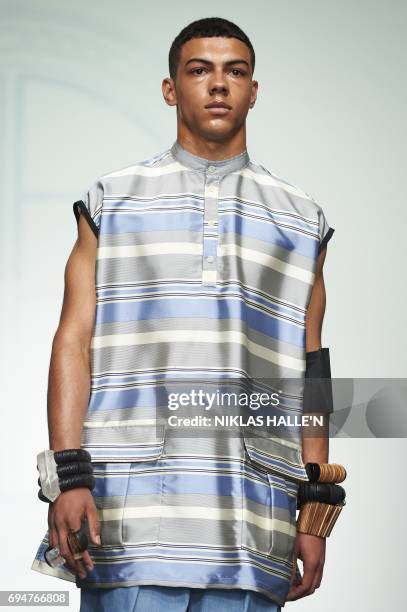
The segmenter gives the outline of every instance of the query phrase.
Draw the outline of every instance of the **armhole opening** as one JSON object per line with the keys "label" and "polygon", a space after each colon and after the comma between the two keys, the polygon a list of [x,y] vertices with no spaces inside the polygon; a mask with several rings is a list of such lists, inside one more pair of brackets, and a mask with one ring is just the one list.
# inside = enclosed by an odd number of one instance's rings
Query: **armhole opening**
{"label": "armhole opening", "polygon": [[99,235],[99,229],[92,218],[86,205],[83,200],[79,200],[73,203],[73,210],[78,226],[79,224],[79,218],[81,213],[84,215],[88,223],[97,239]]}
{"label": "armhole opening", "polygon": [[319,245],[318,254],[325,248],[326,248],[328,242],[331,238],[335,230],[334,228],[330,227],[328,231]]}

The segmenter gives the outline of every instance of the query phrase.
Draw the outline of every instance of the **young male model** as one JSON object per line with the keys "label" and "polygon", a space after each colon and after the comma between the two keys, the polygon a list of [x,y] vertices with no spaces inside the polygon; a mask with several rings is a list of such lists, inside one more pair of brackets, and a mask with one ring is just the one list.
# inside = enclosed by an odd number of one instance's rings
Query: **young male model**
{"label": "young male model", "polygon": [[[258,84],[253,78],[255,55],[249,39],[236,25],[222,18],[207,18],[186,26],[173,42],[169,57],[170,77],[163,80],[162,91],[166,104],[176,107],[177,137],[172,146],[154,157],[100,177],[74,206],[79,235],[66,266],[64,300],[60,323],[53,342],[48,395],[50,450],[86,448],[92,457],[96,488],[77,487],[62,493],[49,507],[49,527],[31,568],[76,583],[81,589],[81,610],[280,610],[287,600],[310,594],[321,584],[325,553],[325,539],[295,532],[296,500],[299,481],[307,479],[304,463],[328,461],[328,441],[326,436],[289,443],[243,431],[243,437],[177,437],[150,418],[161,405],[159,390],[162,383],[176,377],[217,377],[304,378],[306,352],[318,350],[325,307],[323,268],[327,243],[333,233],[320,206],[305,192],[250,159],[246,146],[246,115],[255,106]],[[83,516],[88,519],[92,540],[81,564],[74,560],[67,544],[67,531],[79,529]],[[44,549],[56,545],[67,562],[55,570],[44,562]],[[297,555],[305,563],[302,583],[293,584]],[[300,411],[301,406],[286,396],[284,410]]]}

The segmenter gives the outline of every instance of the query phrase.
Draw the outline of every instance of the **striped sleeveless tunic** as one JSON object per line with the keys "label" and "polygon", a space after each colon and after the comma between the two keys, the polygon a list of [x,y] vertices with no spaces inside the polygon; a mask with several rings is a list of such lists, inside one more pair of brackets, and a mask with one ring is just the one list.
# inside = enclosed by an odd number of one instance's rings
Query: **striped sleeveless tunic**
{"label": "striped sleeveless tunic", "polygon": [[301,416],[305,364],[305,317],[314,282],[317,257],[333,234],[322,209],[311,196],[251,159],[246,149],[239,155],[216,162],[192,154],[175,141],[170,148],[154,157],[100,177],[73,206],[77,222],[83,213],[97,238],[96,284],[96,315],[91,347],[91,391],[80,444],[91,453],[96,485],[93,493],[101,525],[101,547],[89,546],[95,569],[82,580],[63,566],[54,570],[47,565],[43,555],[48,543],[48,532],[43,536],[31,569],[85,586],[105,588],[146,584],[203,588],[241,588],[260,592],[283,607],[288,593],[296,528],[296,498],[299,482],[308,479],[301,456],[301,430],[297,427],[267,429],[241,424],[238,435],[229,435],[227,426],[205,435],[204,428],[178,430],[170,426],[168,416],[212,415],[211,410],[168,409],[168,395],[180,384],[184,392],[197,379],[207,388],[219,382],[243,387],[246,380],[256,380],[255,389],[280,388],[280,402],[272,409],[275,416]]}

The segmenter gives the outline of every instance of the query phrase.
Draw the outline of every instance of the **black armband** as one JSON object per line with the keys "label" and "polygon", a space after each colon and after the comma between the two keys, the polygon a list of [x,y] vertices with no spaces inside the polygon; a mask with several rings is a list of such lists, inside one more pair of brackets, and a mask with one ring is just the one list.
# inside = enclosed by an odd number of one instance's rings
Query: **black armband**
{"label": "black armband", "polygon": [[306,367],[304,380],[303,413],[332,413],[334,409],[333,404],[332,385],[330,363],[329,348],[321,348],[315,351],[306,352]]}

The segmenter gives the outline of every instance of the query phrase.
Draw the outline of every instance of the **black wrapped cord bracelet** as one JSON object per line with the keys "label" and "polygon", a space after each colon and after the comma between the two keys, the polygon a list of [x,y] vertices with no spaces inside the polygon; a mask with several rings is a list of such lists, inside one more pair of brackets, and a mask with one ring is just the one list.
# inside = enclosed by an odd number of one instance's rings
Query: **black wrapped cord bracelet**
{"label": "black wrapped cord bracelet", "polygon": [[[64,490],[68,490],[63,487],[73,488],[79,486],[87,486],[93,489],[95,485],[95,479],[92,473],[79,473],[81,474],[76,474],[68,476],[65,478],[59,479],[59,485],[61,492]],[[39,476],[37,480],[39,486],[41,487],[41,482]],[[76,484],[73,486],[71,485],[75,482],[78,483],[84,483],[82,484]],[[76,477],[74,480],[73,476]]]}
{"label": "black wrapped cord bracelet", "polygon": [[96,481],[94,476],[90,474],[76,474],[76,475],[65,477],[67,478],[60,479],[59,484],[62,493],[73,488],[80,487],[87,487],[93,489],[95,485]]}
{"label": "black wrapped cord bracelet", "polygon": [[343,487],[339,485],[330,483],[320,483],[316,482],[312,483],[308,482],[301,482],[299,486],[297,500],[297,510],[306,502],[313,502],[315,501],[334,505],[342,503],[345,501],[346,493]]}
{"label": "black wrapped cord bracelet", "polygon": [[57,465],[57,471],[59,478],[60,478],[76,474],[92,474],[93,470],[92,465],[89,461],[80,461],[76,462]]}
{"label": "black wrapped cord bracelet", "polygon": [[[57,473],[59,478],[70,476],[76,474],[92,474],[93,470],[92,466],[90,462],[76,462],[78,463],[66,464],[62,464],[57,467]],[[41,486],[40,476],[37,481],[39,486]]]}
{"label": "black wrapped cord bracelet", "polygon": [[[78,449],[64,449],[60,451],[44,451],[44,453],[52,454],[54,461],[54,467],[53,476],[51,472],[47,480],[45,489],[48,493],[49,487],[49,478],[54,479],[53,489],[55,492],[48,499],[42,488],[41,477],[41,471],[38,465],[36,466],[40,471],[40,477],[38,477],[38,484],[40,488],[38,492],[38,496],[40,500],[49,503],[55,500],[59,494],[72,489],[80,487],[86,487],[91,490],[95,487],[96,481],[93,475],[93,470],[90,452],[80,448]],[[44,455],[42,452],[38,457],[38,462]],[[55,480],[57,477],[57,484],[55,489]],[[59,493],[57,492],[59,487]]]}
{"label": "black wrapped cord bracelet", "polygon": [[91,456],[89,452],[84,449],[64,449],[60,451],[54,451],[54,458],[57,465],[65,463],[71,463],[75,461],[86,461],[91,462]]}
{"label": "black wrapped cord bracelet", "polygon": [[[95,477],[91,474],[78,474],[62,479],[60,479],[59,484],[60,489],[62,493],[72,489],[82,487],[88,487],[91,491],[95,487],[96,481]],[[50,501],[43,493],[41,487],[38,492],[38,496],[40,500],[49,503]]]}
{"label": "black wrapped cord bracelet", "polygon": [[42,491],[41,487],[38,491],[38,498],[42,501],[47,502],[45,503],[50,503],[50,500],[43,495]]}

